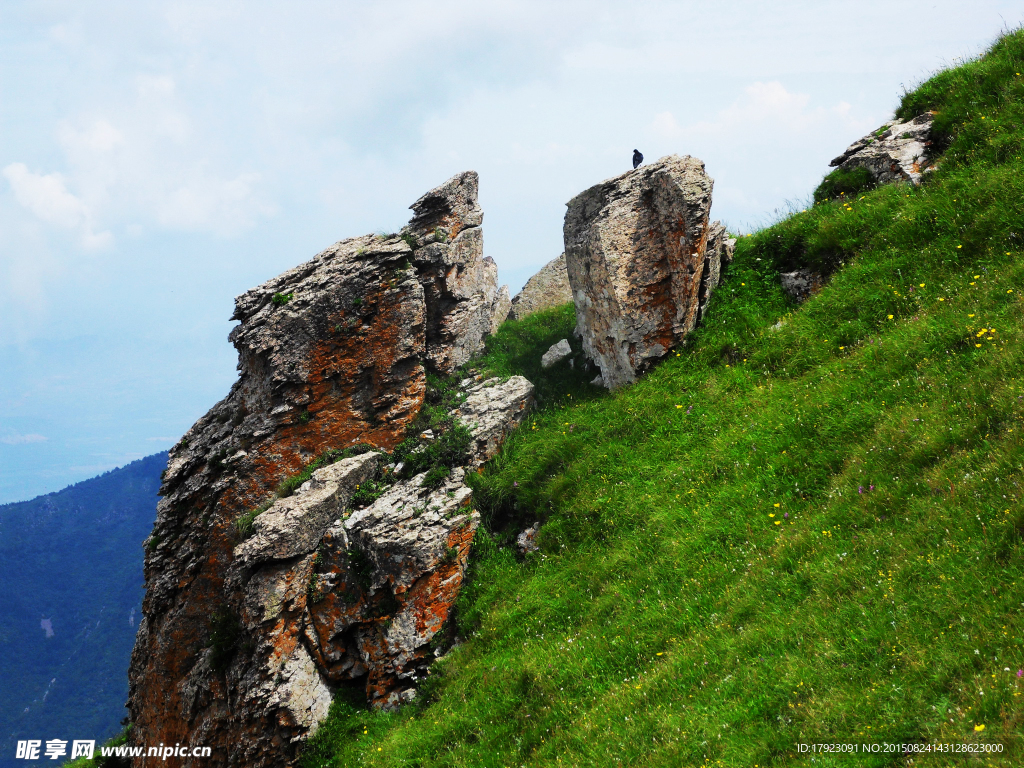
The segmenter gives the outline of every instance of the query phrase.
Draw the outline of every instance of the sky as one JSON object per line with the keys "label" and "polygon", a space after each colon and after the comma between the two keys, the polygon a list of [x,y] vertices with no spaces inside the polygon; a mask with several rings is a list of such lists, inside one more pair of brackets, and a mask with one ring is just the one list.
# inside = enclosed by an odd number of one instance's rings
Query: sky
{"label": "sky", "polygon": [[0,15],[0,503],[32,498],[167,448],[219,399],[236,379],[236,353],[227,340],[234,297],[349,236],[400,229],[419,195],[465,169],[479,171],[485,245],[514,294],[538,268],[561,252],[564,204],[586,188],[629,168],[634,147],[650,161],[672,153],[700,157],[715,181],[712,214],[736,232],[750,232],[805,202],[836,154],[891,117],[901,94],[938,69],[982,52],[1001,31],[1024,21],[1020,3],[989,0],[755,2],[455,1],[310,2],[5,0]]}

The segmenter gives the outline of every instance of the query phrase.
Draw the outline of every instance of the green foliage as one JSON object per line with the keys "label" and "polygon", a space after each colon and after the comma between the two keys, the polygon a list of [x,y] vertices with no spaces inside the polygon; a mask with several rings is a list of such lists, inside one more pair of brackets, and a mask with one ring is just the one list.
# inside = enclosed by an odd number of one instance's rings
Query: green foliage
{"label": "green foliage", "polygon": [[363,302],[362,298],[357,296],[352,301],[352,305],[357,308],[361,306]]}
{"label": "green foliage", "polygon": [[[590,398],[601,395],[603,388],[588,384],[598,372],[587,363],[582,353],[581,341],[572,334],[576,323],[574,304],[568,304],[540,312],[519,320],[505,321],[497,332],[486,339],[486,355],[478,364],[484,377],[494,376],[507,377],[517,374],[525,376],[534,384],[537,401],[541,407],[563,404],[573,399]],[[562,339],[568,340],[573,353],[570,358],[547,369],[541,368],[540,359],[545,351]]]}
{"label": "green foliage", "polygon": [[209,629],[208,646],[211,650],[209,659],[210,667],[214,672],[224,672],[238,649],[242,631],[241,623],[236,613],[229,607],[225,605],[217,609],[211,617]]}
{"label": "green foliage", "polygon": [[299,422],[304,425],[308,424],[313,418],[313,414],[308,410],[303,410],[300,414],[298,418]]}
{"label": "green foliage", "polygon": [[[430,483],[424,487],[436,487],[435,483],[447,476],[452,468],[466,463],[472,443],[472,434],[454,415],[455,410],[465,397],[458,386],[460,379],[469,374],[464,370],[447,377],[428,374],[425,401],[417,418],[409,427],[409,437],[397,446],[392,454],[392,461],[404,464],[394,479],[407,479],[423,472],[428,472]],[[433,440],[422,440],[419,436],[429,429],[434,435]]]}
{"label": "green foliage", "polygon": [[319,574],[314,570],[311,574],[307,586],[307,599],[309,604],[315,604],[324,599],[325,595],[320,586]]}
{"label": "green foliage", "polygon": [[419,243],[416,237],[411,233],[406,233],[401,236],[401,238],[410,248],[414,250],[419,247]]}
{"label": "green foliage", "polygon": [[433,490],[443,486],[451,473],[450,469],[443,465],[438,465],[431,468],[425,475],[421,483],[421,487]]}
{"label": "green foliage", "polygon": [[838,168],[827,175],[813,193],[813,199],[816,204],[844,197],[850,199],[877,186],[869,170],[864,167],[856,167],[851,169]]}
{"label": "green foliage", "polygon": [[294,294],[292,293],[287,293],[287,294],[278,292],[278,293],[273,294],[271,301],[276,306],[284,306],[293,298]]}
{"label": "green foliage", "polygon": [[[131,761],[128,757],[115,755],[103,756],[100,749],[96,749],[93,758],[79,758],[64,764],[66,768],[131,768]],[[132,725],[129,724],[116,736],[108,740],[103,746],[110,748],[127,745]]]}
{"label": "green foliage", "polygon": [[[566,387],[526,421],[474,483],[474,501],[484,516],[457,609],[463,643],[431,667],[429,700],[396,713],[375,713],[338,703],[303,757],[305,765],[443,766],[538,765],[812,765],[795,747],[798,742],[988,743],[1002,745],[993,765],[1017,765],[1024,754],[1021,699],[1024,695],[1024,426],[1024,234],[1024,163],[1018,148],[1024,136],[1020,80],[1024,34],[1014,32],[961,72],[938,76],[903,101],[956,112],[976,93],[978,102],[954,130],[942,165],[922,187],[890,185],[798,213],[739,242],[734,262],[711,301],[703,327],[637,384],[600,397]],[[478,369],[516,374],[560,337],[522,322],[504,325]],[[795,308],[778,287],[778,269],[789,265],[826,267],[832,282],[804,304]],[[537,557],[520,558],[510,544],[522,524],[542,521]],[[813,765],[891,765],[900,758],[833,759],[818,754]]]}
{"label": "green foliage", "polygon": [[904,94],[896,114],[897,119],[908,120],[927,111],[936,111],[932,132],[935,150],[947,152],[943,161],[963,165],[986,156],[1003,155],[1002,162],[1019,153],[1022,139],[1018,127],[1024,99],[1024,36],[1017,30],[1000,36],[991,49],[982,56],[959,66],[941,71],[913,90]]}
{"label": "green foliage", "polygon": [[361,587],[364,592],[370,590],[373,570],[373,563],[369,560],[364,552],[353,542],[347,551],[347,558],[349,567],[356,579],[357,584]]}
{"label": "green foliage", "polygon": [[407,455],[404,460],[405,465],[399,475],[403,478],[409,478],[421,472],[435,472],[440,469],[444,469],[446,475],[451,468],[465,463],[472,440],[471,432],[461,423],[456,423],[454,418],[449,416],[442,422],[433,424],[434,432],[442,431],[434,440],[421,445],[419,450]]}
{"label": "green foliage", "polygon": [[249,538],[255,531],[254,522],[257,517],[271,507],[278,497],[275,495],[253,509],[246,512],[239,516],[235,521],[236,533],[240,541]]}
{"label": "green foliage", "polygon": [[379,473],[378,476],[357,486],[349,501],[350,508],[355,509],[365,508],[371,504],[391,487],[391,483],[387,482]]}

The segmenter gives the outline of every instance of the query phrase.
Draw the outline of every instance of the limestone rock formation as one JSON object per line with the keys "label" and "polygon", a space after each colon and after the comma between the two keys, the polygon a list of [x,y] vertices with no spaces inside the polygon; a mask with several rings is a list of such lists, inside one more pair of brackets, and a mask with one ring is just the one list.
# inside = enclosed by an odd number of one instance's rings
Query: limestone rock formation
{"label": "limestone rock formation", "polygon": [[[497,294],[496,267],[482,257],[476,173],[458,175],[413,204],[414,218],[400,237],[366,236],[340,241],[305,263],[238,297],[233,318],[240,321],[229,337],[239,352],[239,377],[227,396],[202,417],[170,452],[154,529],[146,545],[146,595],[129,674],[133,743],[202,744],[214,748],[204,765],[290,766],[300,744],[326,715],[333,686],[344,680],[364,681],[370,701],[382,707],[407,698],[428,651],[424,648],[445,618],[457,593],[476,522],[457,471],[436,491],[423,490],[415,477],[396,484],[370,507],[354,515],[351,499],[361,485],[382,472],[380,455],[370,451],[321,468],[293,494],[274,490],[324,452],[361,444],[387,451],[402,441],[424,402],[426,368],[447,372],[479,351],[492,322]],[[515,381],[506,397],[492,398],[475,413],[476,444],[470,462],[489,456],[532,401],[532,386]],[[240,541],[240,520],[250,519],[253,535]]]}
{"label": "limestone rock formation", "polygon": [[509,316],[513,319],[519,319],[551,307],[560,306],[573,300],[566,267],[565,253],[549,262],[528,281],[520,292],[513,298]]}
{"label": "limestone rock formation", "polygon": [[930,113],[925,113],[905,122],[891,120],[874,132],[851,144],[844,153],[830,162],[830,166],[849,170],[856,167],[865,167],[879,184],[897,181],[908,181],[915,184],[920,183],[923,174],[933,167],[929,153],[931,128],[934,116]]}
{"label": "limestone rock formation", "polygon": [[508,433],[520,424],[534,404],[534,386],[523,376],[512,376],[505,383],[496,378],[488,379],[470,386],[466,390],[466,396],[458,410],[458,417],[470,430],[473,437],[472,455],[477,465],[494,455]]}
{"label": "limestone rock formation", "polygon": [[576,310],[577,325],[587,357],[601,369],[601,383],[610,390],[634,381],[636,376],[678,344],[697,324],[701,306],[710,295],[729,249],[725,245],[708,254],[709,216],[713,183],[700,160],[687,156],[669,156],[598,184],[569,201],[564,226],[566,264]]}

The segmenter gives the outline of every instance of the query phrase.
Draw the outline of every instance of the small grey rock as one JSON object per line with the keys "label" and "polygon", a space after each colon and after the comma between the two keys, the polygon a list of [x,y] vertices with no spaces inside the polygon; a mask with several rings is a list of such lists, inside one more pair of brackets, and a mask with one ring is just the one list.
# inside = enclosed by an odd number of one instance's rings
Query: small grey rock
{"label": "small grey rock", "polygon": [[539,531],[540,526],[540,522],[535,522],[533,526],[522,531],[517,537],[516,544],[517,548],[521,554],[537,551],[539,547],[536,542],[536,537]]}
{"label": "small grey rock", "polygon": [[797,301],[802,302],[819,291],[826,281],[822,276],[808,269],[799,269],[794,271],[780,274],[781,285],[785,293]]}
{"label": "small grey rock", "polygon": [[541,366],[545,369],[549,368],[572,354],[571,348],[567,339],[562,339],[548,349],[541,358]]}

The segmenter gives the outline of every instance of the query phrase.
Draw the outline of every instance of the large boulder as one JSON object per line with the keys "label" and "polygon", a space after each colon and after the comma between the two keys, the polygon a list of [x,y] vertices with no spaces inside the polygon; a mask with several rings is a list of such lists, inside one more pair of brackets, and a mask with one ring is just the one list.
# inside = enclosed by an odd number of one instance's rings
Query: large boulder
{"label": "large boulder", "polygon": [[[236,569],[237,519],[272,496],[273,489],[324,451],[363,441],[388,450],[405,437],[407,425],[419,414],[426,389],[423,361],[426,305],[423,288],[410,260],[412,249],[401,240],[368,236],[339,242],[311,260],[238,297],[233,315],[240,323],[229,336],[239,352],[239,378],[227,395],[190,428],[170,452],[155,525],[145,552],[145,596],[128,675],[133,739],[139,744],[202,742],[214,750],[213,764],[277,765],[282,754],[266,740],[287,744],[308,730],[309,721],[297,715],[288,686],[294,684],[296,697],[317,700],[314,712],[323,711],[324,696],[307,673],[307,660],[294,635],[238,649],[231,644],[212,655],[212,637],[232,634],[245,598],[240,581],[228,579]],[[309,553],[347,495],[316,493],[313,507],[277,510],[267,518],[254,547],[244,553],[254,568],[270,561],[275,569],[262,576],[266,591],[281,595],[281,611],[301,611]],[[248,662],[262,652],[283,662],[282,688]],[[238,671],[219,669],[215,660],[231,649]]]}
{"label": "large boulder", "polygon": [[566,267],[565,253],[549,262],[530,278],[520,292],[512,299],[509,315],[512,319],[519,319],[551,307],[560,306],[572,301],[572,292]]}
{"label": "large boulder", "polygon": [[677,344],[696,326],[702,305],[711,294],[731,247],[720,233],[708,252],[709,222],[713,183],[700,160],[689,156],[669,156],[596,185],[569,201],[563,230],[567,271],[576,311],[577,326],[586,356],[601,369],[600,381],[610,390],[629,383]]}
{"label": "large boulder", "polygon": [[930,133],[934,117],[929,111],[908,121],[891,120],[875,131],[863,137],[849,146],[844,153],[830,162],[830,166],[848,170],[859,167],[867,168],[876,183],[887,183],[897,181],[906,181],[916,184],[920,182],[924,173],[932,169],[933,165],[929,150],[931,143]]}

